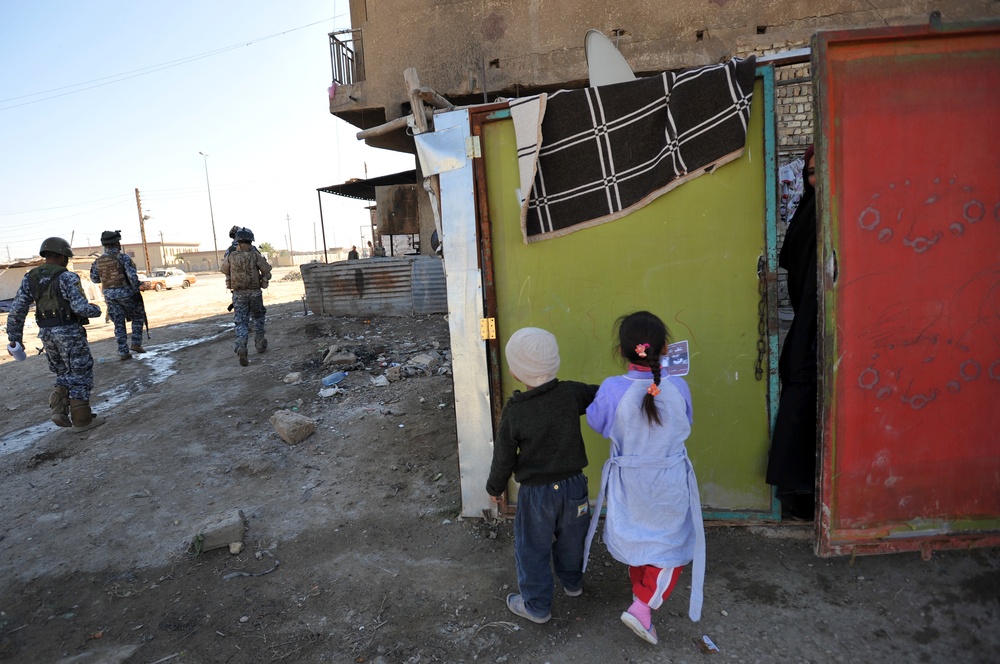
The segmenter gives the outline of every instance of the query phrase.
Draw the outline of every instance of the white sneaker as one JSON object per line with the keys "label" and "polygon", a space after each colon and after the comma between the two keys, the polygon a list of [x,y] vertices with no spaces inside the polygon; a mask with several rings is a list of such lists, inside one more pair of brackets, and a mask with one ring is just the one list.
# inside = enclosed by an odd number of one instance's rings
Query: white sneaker
{"label": "white sneaker", "polygon": [[626,611],[621,614],[621,620],[627,626],[637,635],[644,640],[654,645],[658,644],[658,639],[656,634],[655,627],[651,625],[648,630],[644,627],[638,618]]}
{"label": "white sneaker", "polygon": [[523,599],[519,594],[508,594],[506,601],[507,607],[512,613],[536,623],[543,624],[550,620],[552,614],[547,614],[542,617],[537,617],[528,612]]}

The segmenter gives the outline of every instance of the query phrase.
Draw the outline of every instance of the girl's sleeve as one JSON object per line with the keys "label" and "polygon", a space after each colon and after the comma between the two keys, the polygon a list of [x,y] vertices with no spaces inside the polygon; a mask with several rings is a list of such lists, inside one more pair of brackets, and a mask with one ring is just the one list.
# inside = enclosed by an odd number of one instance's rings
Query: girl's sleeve
{"label": "girl's sleeve", "polygon": [[611,391],[608,381],[604,381],[598,390],[594,400],[586,410],[587,422],[592,429],[606,438],[610,438],[611,428],[614,422],[614,415],[619,398]]}
{"label": "girl's sleeve", "polygon": [[692,399],[689,387],[683,378],[675,376],[671,376],[667,379],[678,389],[685,401],[686,413],[690,424],[693,424],[693,410]]}

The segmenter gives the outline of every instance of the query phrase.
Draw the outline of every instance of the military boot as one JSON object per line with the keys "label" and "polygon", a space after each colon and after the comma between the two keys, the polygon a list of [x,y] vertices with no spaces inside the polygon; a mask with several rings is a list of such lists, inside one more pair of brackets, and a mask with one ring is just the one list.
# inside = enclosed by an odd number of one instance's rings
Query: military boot
{"label": "military boot", "polygon": [[78,429],[88,428],[95,421],[88,400],[70,399],[70,410],[73,428]]}
{"label": "military boot", "polygon": [[134,344],[130,346],[130,350],[133,352],[141,354],[141,353],[145,353],[147,351],[140,345],[142,344]]}
{"label": "military boot", "polygon": [[56,386],[49,398],[49,406],[51,410],[51,420],[60,427],[68,427],[72,426],[68,413],[69,409],[68,388],[64,386]]}
{"label": "military boot", "polygon": [[248,352],[246,347],[238,347],[236,351],[240,365],[245,367],[249,365],[247,354]]}
{"label": "military boot", "polygon": [[256,351],[259,353],[264,353],[267,348],[267,341],[264,335],[256,335],[254,340]]}

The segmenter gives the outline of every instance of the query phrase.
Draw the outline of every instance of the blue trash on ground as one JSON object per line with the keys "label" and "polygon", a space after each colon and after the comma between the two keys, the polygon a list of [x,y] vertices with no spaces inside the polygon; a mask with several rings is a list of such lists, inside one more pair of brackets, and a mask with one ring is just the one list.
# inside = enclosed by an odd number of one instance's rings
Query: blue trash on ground
{"label": "blue trash on ground", "polygon": [[325,387],[330,387],[339,383],[347,376],[347,372],[337,372],[327,376],[322,379],[322,385]]}

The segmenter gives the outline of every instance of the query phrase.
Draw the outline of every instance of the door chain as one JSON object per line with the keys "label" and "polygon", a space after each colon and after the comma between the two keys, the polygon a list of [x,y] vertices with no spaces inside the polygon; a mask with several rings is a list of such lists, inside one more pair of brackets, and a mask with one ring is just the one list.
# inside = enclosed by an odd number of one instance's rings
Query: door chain
{"label": "door chain", "polygon": [[757,351],[758,353],[755,368],[755,374],[756,380],[761,381],[764,375],[763,364],[767,349],[767,313],[766,309],[767,283],[764,256],[759,256],[757,265],[759,299],[758,306],[758,328]]}

